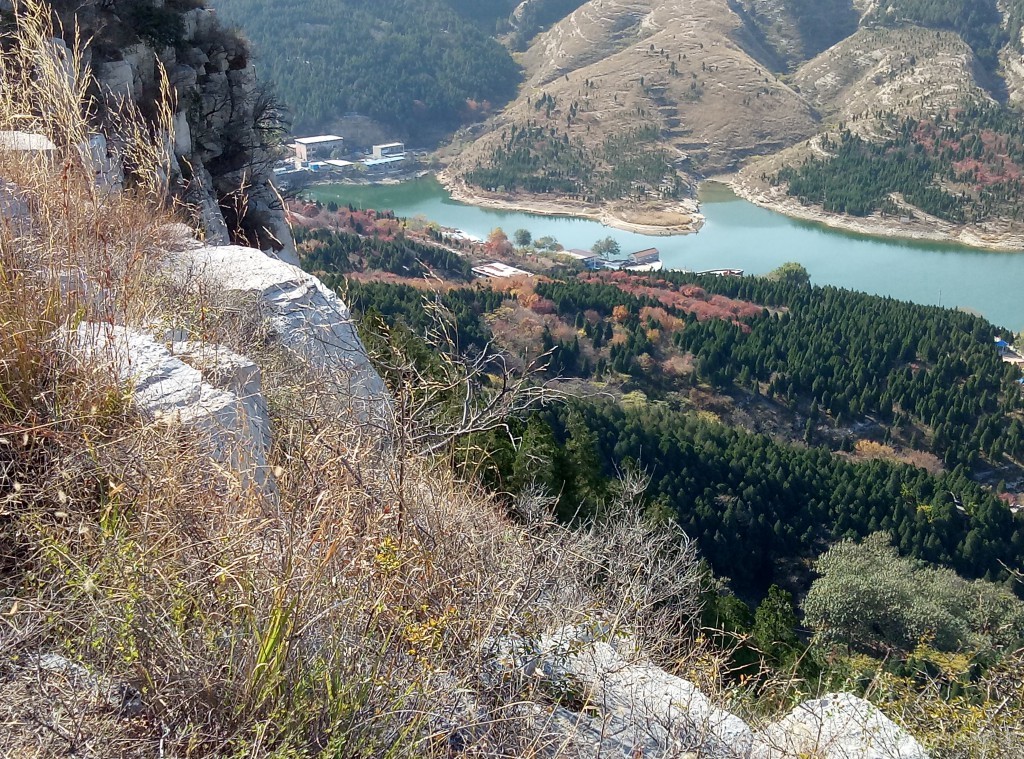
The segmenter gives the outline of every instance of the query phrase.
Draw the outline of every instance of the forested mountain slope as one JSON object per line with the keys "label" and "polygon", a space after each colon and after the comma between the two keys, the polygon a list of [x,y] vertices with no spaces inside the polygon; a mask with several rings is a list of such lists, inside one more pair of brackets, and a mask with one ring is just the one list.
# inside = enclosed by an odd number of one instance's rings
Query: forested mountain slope
{"label": "forested mountain slope", "polygon": [[732,6],[754,35],[763,39],[763,44],[771,52],[782,68],[792,68],[848,36],[857,29],[860,15],[851,0],[740,0]]}
{"label": "forested mountain slope", "polygon": [[520,71],[507,50],[493,38],[494,19],[503,17],[507,2],[473,3],[439,0],[390,0],[384,4],[362,0],[276,0],[270,4],[251,0],[218,0],[216,6],[226,19],[240,26],[258,50],[265,77],[278,83],[281,95],[292,111],[296,131],[319,129],[347,112],[358,112],[412,137],[427,133],[449,130],[504,103],[515,93]]}

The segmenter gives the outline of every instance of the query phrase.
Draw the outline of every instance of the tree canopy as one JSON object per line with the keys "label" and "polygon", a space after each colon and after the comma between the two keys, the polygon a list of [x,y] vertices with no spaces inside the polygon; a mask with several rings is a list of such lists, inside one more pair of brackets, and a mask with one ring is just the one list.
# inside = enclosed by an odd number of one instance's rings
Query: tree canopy
{"label": "tree canopy", "polygon": [[268,3],[255,0],[216,0],[215,5],[228,20],[238,25],[254,42],[259,61],[265,68],[264,78],[277,82],[286,103],[291,108],[296,132],[314,130],[349,112],[359,112],[415,136],[440,128],[447,129],[478,117],[512,97],[520,80],[520,70],[504,47],[478,25],[464,17],[465,5],[473,5],[485,18],[504,5],[497,0],[477,5],[441,0],[390,0],[381,3],[368,0],[276,0]]}
{"label": "tree canopy", "polygon": [[843,541],[833,546],[816,562],[816,571],[822,576],[813,583],[803,603],[806,623],[814,629],[814,643],[828,647],[840,645],[875,654],[883,654],[894,649],[908,652],[923,641],[941,651],[969,650],[987,652],[1019,642],[1024,632],[1024,604],[1006,589],[989,582],[965,580],[949,569],[932,567],[900,555],[891,544],[889,534],[877,533],[867,537],[863,542]]}

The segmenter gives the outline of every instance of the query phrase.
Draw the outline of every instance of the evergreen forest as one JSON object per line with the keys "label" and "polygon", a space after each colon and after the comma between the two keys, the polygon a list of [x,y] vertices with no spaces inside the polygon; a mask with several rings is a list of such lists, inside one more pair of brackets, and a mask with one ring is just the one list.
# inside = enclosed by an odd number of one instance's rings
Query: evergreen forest
{"label": "evergreen forest", "polygon": [[219,0],[214,4],[227,20],[239,26],[257,47],[262,79],[279,83],[281,97],[290,109],[296,134],[327,128],[332,119],[354,112],[371,117],[414,139],[450,129],[481,117],[513,97],[521,75],[508,50],[493,37],[495,19],[504,17],[508,2],[467,3],[456,0],[391,0],[381,4],[362,0],[282,0],[267,4],[250,0]]}
{"label": "evergreen forest", "polygon": [[[977,474],[1015,467],[1024,457],[1024,400],[1016,369],[1000,361],[992,342],[1002,331],[982,318],[953,310],[917,305],[830,287],[812,287],[794,266],[775,277],[699,277],[675,272],[655,275],[564,273],[534,283],[530,292],[497,290],[480,285],[449,287],[431,295],[409,284],[346,278],[342,260],[321,245],[303,261],[341,291],[364,324],[366,342],[381,355],[411,354],[428,369],[436,354],[426,346],[438,305],[451,320],[452,345],[460,352],[505,351],[510,362],[543,359],[539,382],[583,381],[605,391],[593,398],[589,392],[511,422],[513,434],[493,434],[467,442],[467,464],[495,489],[514,494],[539,486],[556,496],[559,516],[568,521],[598,518],[623,471],[642,471],[650,478],[643,509],[678,522],[697,543],[714,570],[742,594],[760,598],[773,583],[803,595],[811,582],[810,563],[831,545],[886,531],[901,556],[954,569],[964,577],[1009,582],[1008,568],[1024,564],[1024,517],[1013,515],[995,487],[982,485]],[[694,392],[761,402],[806,423],[802,437],[740,427],[696,403]],[[899,448],[934,457],[929,470],[897,456],[859,456],[864,450],[892,451]],[[673,372],[666,368],[679,359],[690,362],[688,371]],[[536,344],[520,339],[529,330],[541,329]]]}
{"label": "evergreen forest", "polygon": [[[669,152],[657,146],[660,131],[654,126],[642,127],[608,138],[594,151],[554,125],[529,122],[523,127],[512,126],[502,133],[502,141],[484,162],[466,174],[467,181],[486,190],[512,193],[553,194],[581,199],[587,202],[645,197],[678,198],[685,189],[673,168]],[[534,108],[548,120],[558,107],[556,99],[545,93],[534,101]],[[577,104],[568,104],[566,119],[575,119]]]}
{"label": "evergreen forest", "polygon": [[[882,24],[910,23],[926,27],[955,31],[969,44],[982,64],[991,70],[998,64],[998,53],[1003,46],[1010,42],[1019,49],[1021,25],[1024,20],[1024,4],[1019,0],[1000,3],[995,0],[882,0],[873,4],[867,22]],[[1003,23],[1002,6],[1006,8],[1007,24]]]}
{"label": "evergreen forest", "polygon": [[[809,159],[799,166],[788,166],[771,179],[786,184],[789,194],[824,207],[828,211],[864,216],[877,212],[899,215],[906,212],[891,196],[896,192],[913,207],[952,223],[976,223],[995,218],[1024,219],[1024,122],[1018,109],[970,102],[959,109],[942,113],[928,119],[906,118],[891,125],[889,138],[874,143],[844,128],[837,136],[824,135],[820,141],[830,157]],[[878,114],[884,122],[895,121],[891,115]]]}

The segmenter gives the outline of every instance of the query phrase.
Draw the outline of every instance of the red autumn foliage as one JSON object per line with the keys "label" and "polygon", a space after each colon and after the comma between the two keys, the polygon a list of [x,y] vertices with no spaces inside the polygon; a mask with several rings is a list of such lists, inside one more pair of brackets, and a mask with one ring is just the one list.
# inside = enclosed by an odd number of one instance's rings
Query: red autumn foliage
{"label": "red autumn foliage", "polygon": [[738,325],[745,331],[749,331],[749,327],[743,320],[759,315],[764,308],[759,305],[718,295],[711,295],[696,285],[677,286],[665,280],[640,276],[622,271],[586,273],[579,275],[583,279],[604,281],[615,286],[624,292],[637,296],[654,298],[667,308],[673,308],[694,314],[699,321],[718,319],[730,321]]}

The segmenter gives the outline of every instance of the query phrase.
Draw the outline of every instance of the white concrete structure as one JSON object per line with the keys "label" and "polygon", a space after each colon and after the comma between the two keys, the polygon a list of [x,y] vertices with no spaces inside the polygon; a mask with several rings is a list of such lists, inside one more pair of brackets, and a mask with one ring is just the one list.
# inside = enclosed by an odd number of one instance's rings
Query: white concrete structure
{"label": "white concrete structure", "polygon": [[518,276],[533,276],[533,274],[525,270],[499,262],[491,262],[473,268],[472,271],[479,276],[494,278],[506,278]]}
{"label": "white concrete structure", "polygon": [[293,145],[296,159],[303,162],[324,158],[330,158],[333,151],[344,149],[344,139],[336,135],[322,135],[295,139]]}
{"label": "white concrete structure", "polygon": [[381,159],[399,157],[405,157],[406,150],[404,144],[400,142],[392,142],[373,146],[372,151],[372,159]]}

